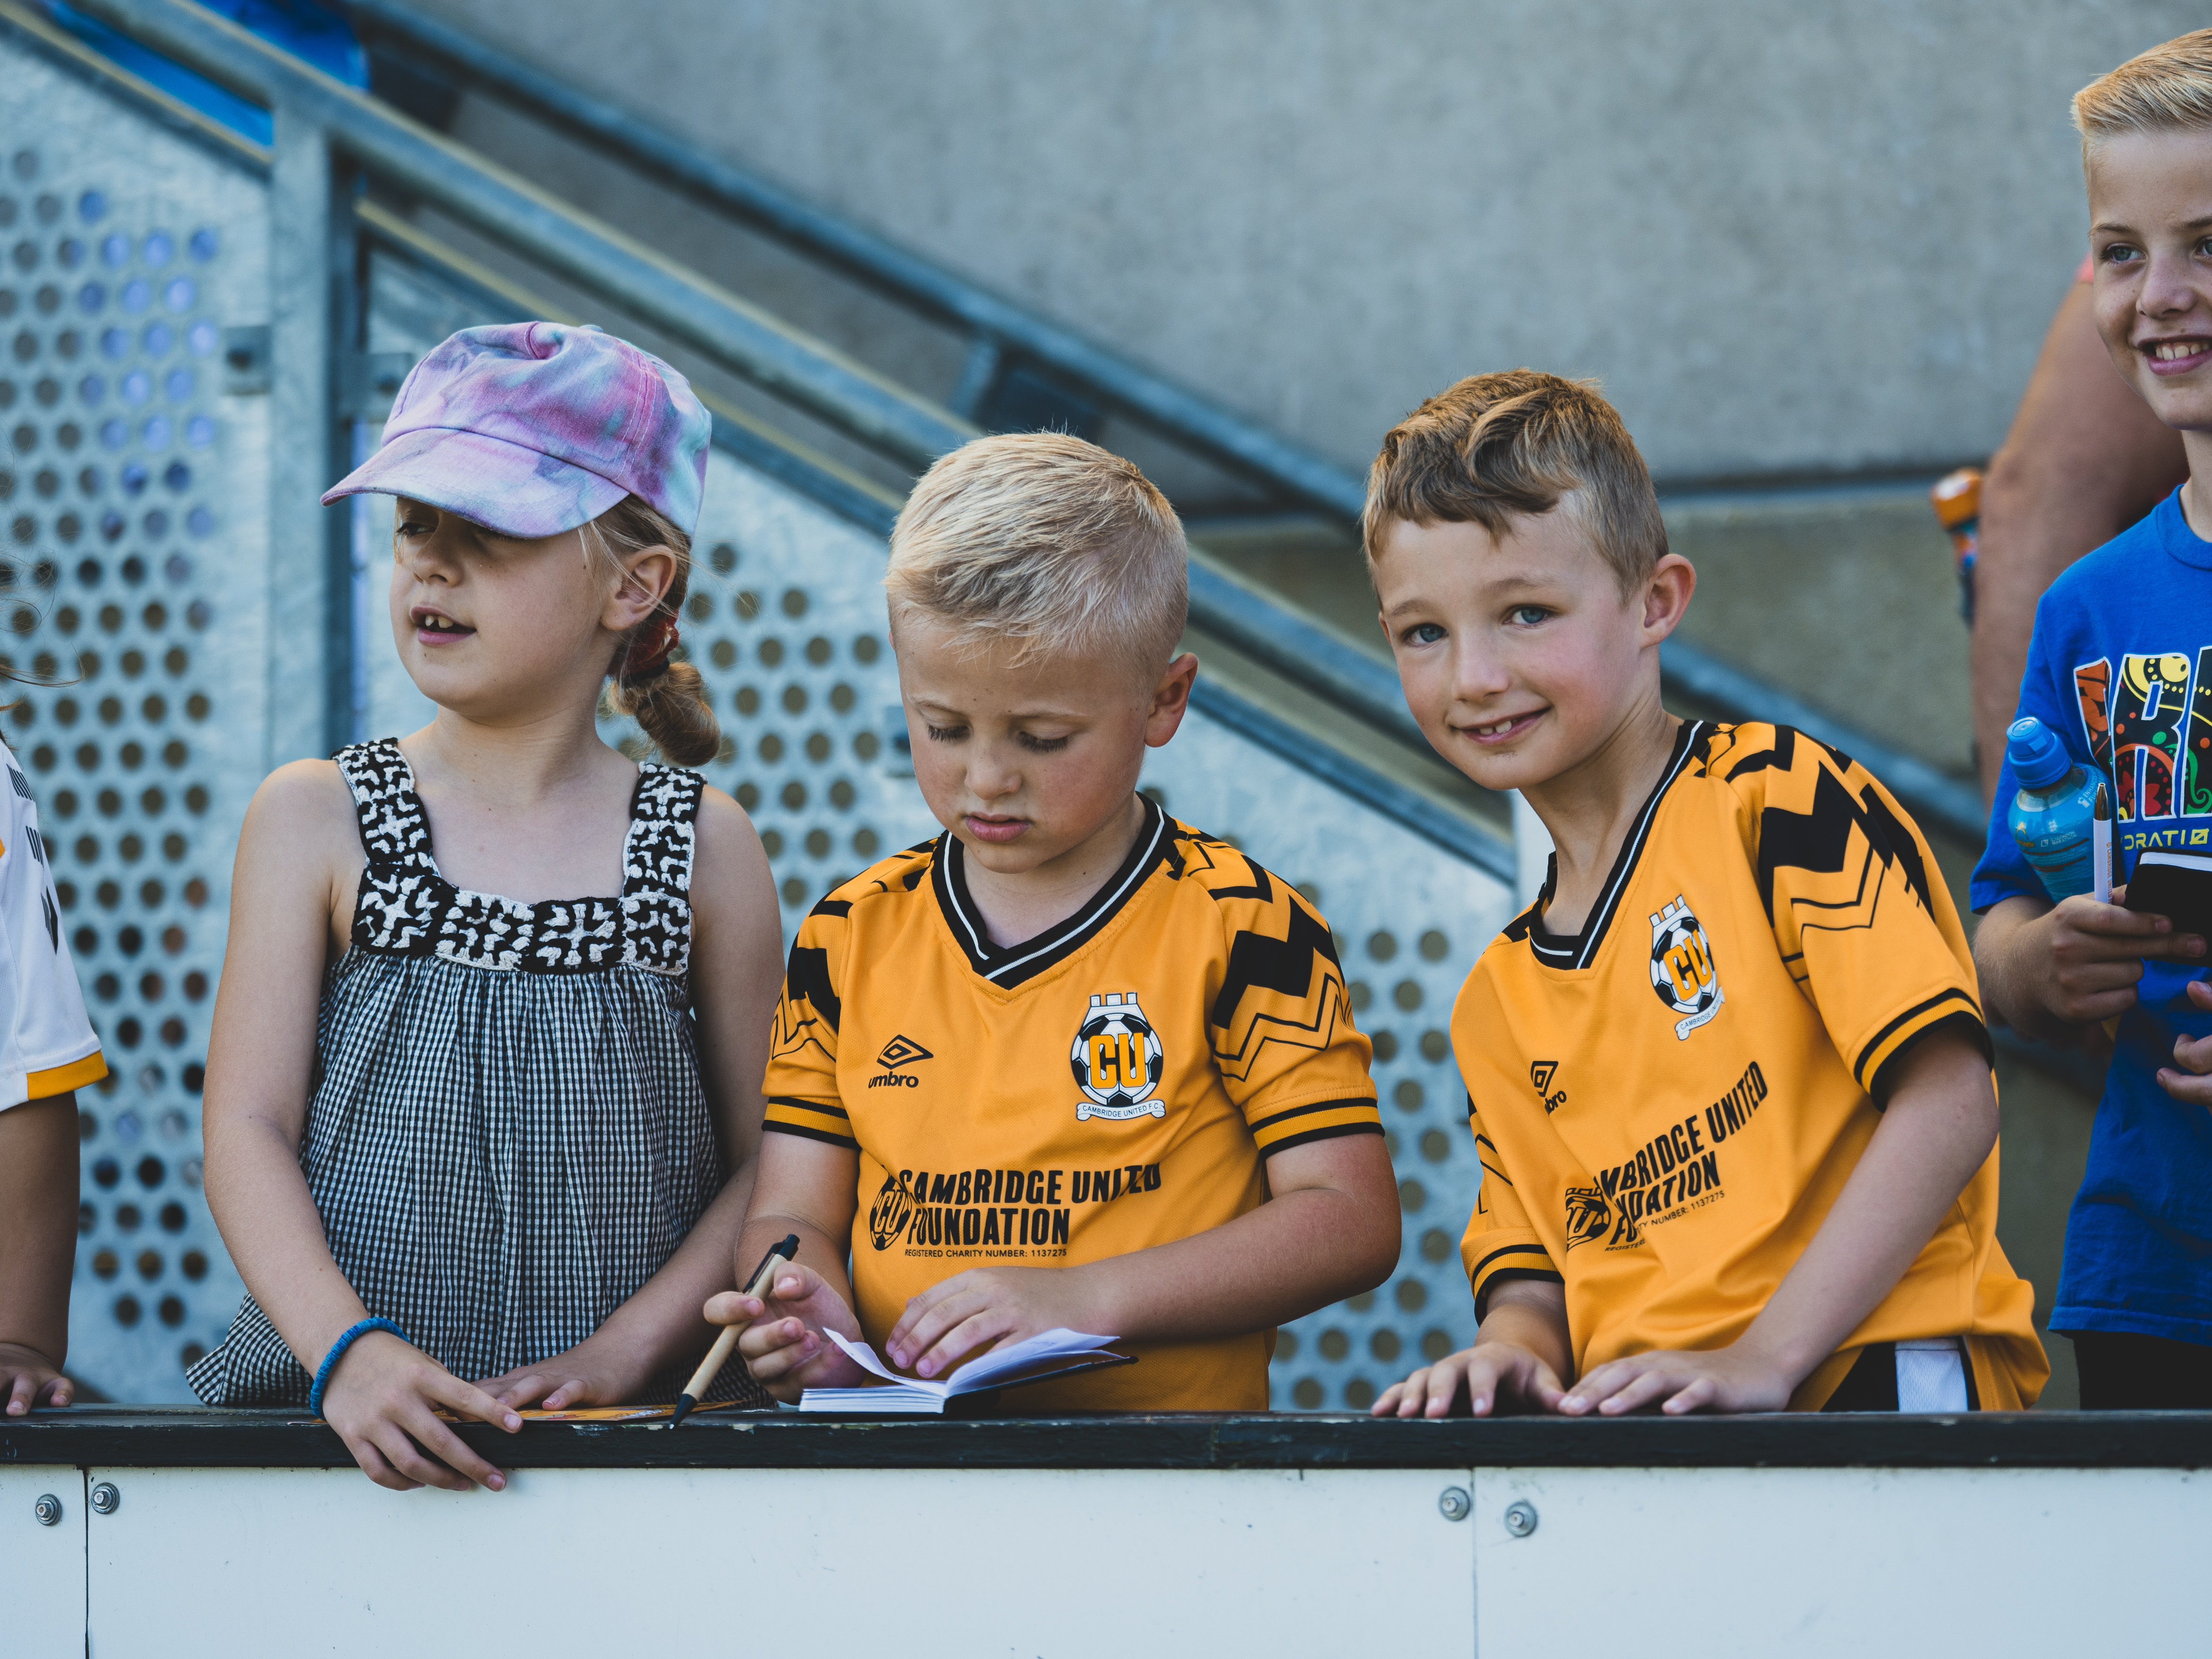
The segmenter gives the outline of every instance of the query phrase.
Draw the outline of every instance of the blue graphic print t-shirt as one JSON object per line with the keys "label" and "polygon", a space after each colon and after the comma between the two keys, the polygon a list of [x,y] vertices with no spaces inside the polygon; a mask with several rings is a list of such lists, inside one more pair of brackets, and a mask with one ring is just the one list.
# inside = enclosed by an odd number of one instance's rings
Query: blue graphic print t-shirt
{"label": "blue graphic print t-shirt", "polygon": [[[2212,854],[2212,546],[2191,530],[2175,492],[2133,527],[2067,569],[2041,600],[2017,714],[2039,718],[2076,760],[2102,772],[2113,787],[2116,880],[2124,879],[2147,846]],[[2146,961],[2136,1005],[2122,1018],[2094,1121],[2085,1178],[2070,1211],[2051,1329],[2136,1332],[2212,1346],[2212,1110],[2172,1099],[2154,1081],[2179,1036],[2212,1033],[2212,1015],[2190,1003],[2184,988],[2205,970]],[[1970,897],[1978,913],[2014,895],[2044,896],[2042,887],[2010,836],[2005,814],[2020,786],[2006,765]]]}

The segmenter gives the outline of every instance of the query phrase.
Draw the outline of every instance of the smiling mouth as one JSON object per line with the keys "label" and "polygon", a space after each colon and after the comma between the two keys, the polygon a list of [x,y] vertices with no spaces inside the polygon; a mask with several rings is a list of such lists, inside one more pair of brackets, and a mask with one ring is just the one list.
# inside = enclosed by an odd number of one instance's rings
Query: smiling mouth
{"label": "smiling mouth", "polygon": [[1486,722],[1462,724],[1456,729],[1480,743],[1492,744],[1506,740],[1522,734],[1546,711],[1538,709]]}
{"label": "smiling mouth", "polygon": [[2138,348],[2148,361],[2154,372],[2163,368],[2192,366],[2212,354],[2212,338],[2193,337],[2146,342]]}

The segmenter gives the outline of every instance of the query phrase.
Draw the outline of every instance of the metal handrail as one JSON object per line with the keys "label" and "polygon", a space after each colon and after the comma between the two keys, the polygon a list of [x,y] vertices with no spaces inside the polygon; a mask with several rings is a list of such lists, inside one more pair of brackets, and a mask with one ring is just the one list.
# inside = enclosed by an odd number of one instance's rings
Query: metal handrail
{"label": "metal handrail", "polygon": [[[817,207],[759,174],[715,157],[398,0],[351,0],[348,12],[366,42],[392,41],[513,106],[582,138],[682,193],[747,223],[920,313],[966,331],[975,343],[1015,352],[1072,380],[1089,397],[1145,421],[1193,450],[1340,524],[1357,524],[1365,497],[1361,479],[1106,349],[867,229]],[[1975,789],[1685,641],[1674,641],[1662,651],[1662,671],[1673,689],[1730,716],[1787,723],[1863,761],[1922,821],[1969,841],[1979,840],[1987,820]],[[1204,574],[1194,565],[1193,614],[1206,611],[1205,625],[1291,680],[1310,686],[1417,750],[1427,750],[1388,666],[1328,629],[1302,621],[1285,629],[1254,604],[1282,609],[1216,566]]]}
{"label": "metal handrail", "polygon": [[979,434],[976,428],[629,237],[214,14],[182,0],[87,0],[79,8],[247,98],[295,114],[324,131],[336,150],[733,370],[865,442],[918,468]]}

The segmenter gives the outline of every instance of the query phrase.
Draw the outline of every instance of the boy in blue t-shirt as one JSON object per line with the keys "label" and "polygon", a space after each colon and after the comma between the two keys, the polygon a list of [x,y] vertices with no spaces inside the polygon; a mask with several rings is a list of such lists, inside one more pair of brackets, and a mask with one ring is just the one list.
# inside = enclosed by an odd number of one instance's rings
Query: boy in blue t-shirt
{"label": "boy in blue t-shirt", "polygon": [[[2018,713],[2035,716],[2112,784],[2116,852],[2124,876],[2145,847],[2212,853],[2212,29],[2158,46],[2091,84],[2075,99],[2091,205],[2095,320],[2119,374],[2183,439],[2191,477],[2146,518],[2062,574],[2040,603]],[[2078,896],[2053,906],[2009,836],[2006,812],[2020,785],[2006,765],[1971,900],[1986,915],[1974,948],[1987,1012],[2026,1034],[2049,1042],[2112,1049],[2083,1184],[2071,1210],[2051,1328],[2074,1338],[2085,1408],[2212,1408],[2212,985],[2205,981],[2206,942],[2156,918]]]}

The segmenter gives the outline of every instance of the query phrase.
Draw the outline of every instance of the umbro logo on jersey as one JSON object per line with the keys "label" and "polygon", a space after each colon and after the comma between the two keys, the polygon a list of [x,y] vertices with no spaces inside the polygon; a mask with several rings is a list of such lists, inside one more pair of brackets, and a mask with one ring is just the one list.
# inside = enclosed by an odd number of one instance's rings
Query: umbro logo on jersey
{"label": "umbro logo on jersey", "polygon": [[1563,1089],[1553,1093],[1550,1085],[1559,1068],[1559,1061],[1540,1060],[1530,1063],[1529,1073],[1532,1085],[1548,1115],[1566,1103],[1566,1091]]}
{"label": "umbro logo on jersey", "polygon": [[877,1062],[886,1069],[869,1080],[868,1087],[918,1087],[920,1080],[916,1075],[902,1072],[901,1068],[918,1061],[934,1058],[933,1054],[921,1044],[902,1035],[896,1035],[879,1053]]}

